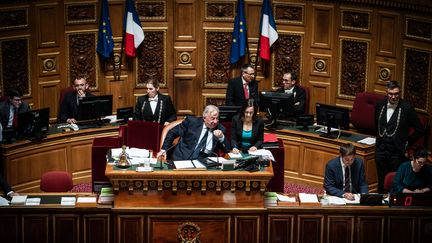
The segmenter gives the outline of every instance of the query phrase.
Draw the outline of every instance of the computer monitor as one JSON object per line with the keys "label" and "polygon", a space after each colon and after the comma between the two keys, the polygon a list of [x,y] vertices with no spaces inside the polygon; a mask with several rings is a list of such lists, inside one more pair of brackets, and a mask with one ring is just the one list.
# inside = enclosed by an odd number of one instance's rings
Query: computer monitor
{"label": "computer monitor", "polygon": [[316,110],[317,124],[322,125],[327,127],[327,133],[322,135],[323,136],[331,138],[335,138],[336,137],[331,135],[331,128],[335,128],[343,130],[349,130],[349,109],[331,105],[316,103]]}
{"label": "computer monitor", "polygon": [[30,111],[18,114],[18,124],[17,135],[19,139],[26,138],[32,140],[39,140],[45,137],[49,129],[49,113],[50,109],[48,108],[39,109]]}
{"label": "computer monitor", "polygon": [[241,110],[241,106],[218,106],[219,110],[219,120],[222,122],[231,122],[234,115],[239,114],[240,110]]}
{"label": "computer monitor", "polygon": [[314,116],[312,113],[311,115],[307,114],[300,114],[302,115],[298,115],[296,119],[296,126],[302,126],[298,129],[303,130],[309,130],[308,126],[309,126],[313,125],[314,121]]}
{"label": "computer monitor", "polygon": [[130,117],[133,117],[134,109],[133,107],[125,107],[123,108],[118,108],[117,111],[117,115],[116,117],[118,121],[124,121],[124,122],[128,121]]}
{"label": "computer monitor", "polygon": [[113,101],[112,99],[112,95],[104,95],[100,96],[86,96],[79,100],[79,104],[77,120],[81,121],[84,120],[94,120],[102,118],[100,117],[108,116],[112,114],[112,105]]}
{"label": "computer monitor", "polygon": [[270,122],[266,127],[275,129],[277,126],[277,120],[281,112],[285,110],[290,110],[294,109],[294,98],[293,94],[284,93],[276,92],[261,92],[260,97],[260,111],[266,111],[269,117]]}

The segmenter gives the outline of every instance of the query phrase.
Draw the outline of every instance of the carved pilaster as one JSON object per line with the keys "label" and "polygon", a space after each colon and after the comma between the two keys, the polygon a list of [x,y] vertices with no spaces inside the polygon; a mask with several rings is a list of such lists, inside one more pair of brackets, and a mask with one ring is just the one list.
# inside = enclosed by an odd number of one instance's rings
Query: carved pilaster
{"label": "carved pilaster", "polygon": [[138,50],[137,69],[136,86],[141,87],[145,86],[145,84],[149,79],[153,78],[159,81],[161,87],[166,87],[167,84],[166,81],[166,30],[152,30],[145,32],[145,37],[144,41],[140,46]]}
{"label": "carved pilaster", "polygon": [[231,43],[231,32],[225,31],[210,31],[206,30],[205,39],[205,72],[204,85],[205,87],[224,86],[227,84],[230,78],[230,64],[229,60]]}

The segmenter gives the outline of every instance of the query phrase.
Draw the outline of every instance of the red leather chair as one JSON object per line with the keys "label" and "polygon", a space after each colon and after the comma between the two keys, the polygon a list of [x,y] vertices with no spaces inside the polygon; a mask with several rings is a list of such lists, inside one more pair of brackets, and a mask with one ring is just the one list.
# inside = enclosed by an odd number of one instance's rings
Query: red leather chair
{"label": "red leather chair", "polygon": [[50,172],[45,172],[42,176],[40,182],[40,189],[45,192],[66,192],[70,191],[73,187],[72,177],[70,173],[65,171],[48,171]]}
{"label": "red leather chair", "polygon": [[120,139],[117,137],[103,137],[99,138],[94,138],[92,146],[92,192],[99,192],[102,187],[110,184],[109,178],[105,177],[105,170],[107,161],[106,156],[108,151],[113,148],[117,148],[121,146]]}
{"label": "red leather chair", "polygon": [[375,118],[375,106],[376,102],[385,98],[384,96],[379,94],[367,92],[363,92],[361,93],[357,93],[353,104],[353,108],[351,112],[351,122],[357,130],[358,132],[367,134],[372,135],[376,135],[376,130],[374,116]]}
{"label": "red leather chair", "polygon": [[384,186],[384,192],[386,193],[390,192],[392,187],[394,178],[396,174],[396,172],[390,172],[385,176],[384,183],[383,188]]}
{"label": "red leather chair", "polygon": [[123,139],[124,144],[130,147],[149,149],[155,154],[159,151],[160,145],[160,139],[163,127],[165,126],[159,124],[155,122],[149,122],[137,120],[130,120],[127,125],[126,134],[126,139]]}

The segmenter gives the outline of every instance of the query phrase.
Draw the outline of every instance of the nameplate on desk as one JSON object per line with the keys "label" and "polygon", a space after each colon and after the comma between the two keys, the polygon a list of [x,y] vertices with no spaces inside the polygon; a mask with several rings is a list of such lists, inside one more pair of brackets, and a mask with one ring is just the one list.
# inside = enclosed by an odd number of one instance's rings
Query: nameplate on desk
{"label": "nameplate on desk", "polygon": [[148,167],[138,166],[137,168],[136,166],[136,171],[139,172],[153,172],[153,167]]}

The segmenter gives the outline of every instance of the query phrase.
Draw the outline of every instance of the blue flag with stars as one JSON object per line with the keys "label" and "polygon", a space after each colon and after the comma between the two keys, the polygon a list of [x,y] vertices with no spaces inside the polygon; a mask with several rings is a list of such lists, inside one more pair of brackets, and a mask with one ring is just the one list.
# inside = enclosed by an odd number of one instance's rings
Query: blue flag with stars
{"label": "blue flag with stars", "polygon": [[102,0],[101,7],[101,17],[99,25],[98,38],[97,47],[97,51],[104,60],[109,59],[113,52],[114,44],[111,26],[109,16],[109,11],[108,4],[107,0]]}
{"label": "blue flag with stars", "polygon": [[234,22],[234,29],[232,33],[232,43],[231,47],[230,60],[231,64],[235,64],[239,61],[241,57],[245,56],[246,52],[247,42],[247,30],[245,14],[244,9],[244,1],[242,0],[238,0],[238,3],[236,12],[236,16]]}

